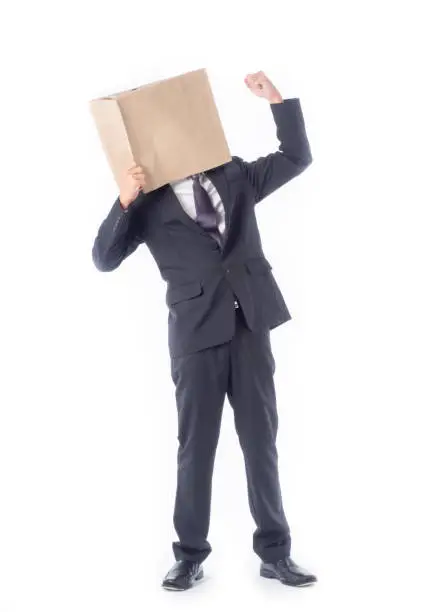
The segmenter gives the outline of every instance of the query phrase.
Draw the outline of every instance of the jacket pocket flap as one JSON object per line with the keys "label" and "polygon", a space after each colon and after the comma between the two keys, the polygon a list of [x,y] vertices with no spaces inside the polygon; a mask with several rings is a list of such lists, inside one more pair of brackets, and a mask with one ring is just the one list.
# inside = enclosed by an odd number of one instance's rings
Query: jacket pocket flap
{"label": "jacket pocket flap", "polygon": [[271,264],[264,258],[257,258],[251,259],[246,262],[246,266],[248,270],[251,274],[262,274],[271,270],[272,268]]}
{"label": "jacket pocket flap", "polygon": [[172,305],[182,301],[190,299],[202,295],[202,286],[200,282],[194,281],[186,284],[169,287],[167,291],[166,298],[168,305]]}

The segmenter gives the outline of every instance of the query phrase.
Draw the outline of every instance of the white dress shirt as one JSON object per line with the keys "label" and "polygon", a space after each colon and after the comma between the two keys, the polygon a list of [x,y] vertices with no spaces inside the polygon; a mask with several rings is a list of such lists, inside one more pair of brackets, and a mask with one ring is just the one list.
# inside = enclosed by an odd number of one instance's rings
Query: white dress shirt
{"label": "white dress shirt", "polygon": [[[193,192],[193,180],[190,176],[181,180],[171,182],[170,184],[181,205],[184,210],[192,219],[196,220],[196,210]],[[201,185],[204,187],[210,197],[217,214],[218,229],[220,234],[223,234],[225,230],[225,211],[223,203],[214,185],[204,173],[200,173],[199,176]]]}

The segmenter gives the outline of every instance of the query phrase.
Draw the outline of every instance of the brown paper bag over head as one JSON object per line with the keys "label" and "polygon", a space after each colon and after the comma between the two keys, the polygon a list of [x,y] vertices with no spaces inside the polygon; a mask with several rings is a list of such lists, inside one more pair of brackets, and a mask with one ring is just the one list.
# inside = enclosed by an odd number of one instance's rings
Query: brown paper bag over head
{"label": "brown paper bag over head", "polygon": [[120,187],[120,175],[136,164],[144,167],[147,183],[143,191],[147,193],[168,183],[218,166],[232,160],[205,68],[91,101],[91,109],[105,153],[116,181]]}

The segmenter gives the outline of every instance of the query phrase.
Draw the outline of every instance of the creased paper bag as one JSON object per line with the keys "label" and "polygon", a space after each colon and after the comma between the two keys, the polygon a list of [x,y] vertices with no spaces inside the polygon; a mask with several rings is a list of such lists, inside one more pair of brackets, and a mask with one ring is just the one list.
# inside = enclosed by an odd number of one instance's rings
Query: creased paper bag
{"label": "creased paper bag", "polygon": [[168,183],[221,165],[232,160],[206,70],[200,69],[167,79],[144,85],[137,88],[90,101],[91,109],[105,153],[116,181],[120,187],[121,174],[135,164],[141,165],[146,173],[147,184],[143,191],[147,193]]}

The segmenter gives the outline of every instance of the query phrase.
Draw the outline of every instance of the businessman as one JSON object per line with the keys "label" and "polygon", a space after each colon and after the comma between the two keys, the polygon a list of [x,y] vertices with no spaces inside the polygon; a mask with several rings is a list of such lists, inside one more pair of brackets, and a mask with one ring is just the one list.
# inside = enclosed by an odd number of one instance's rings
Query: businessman
{"label": "businessman", "polygon": [[[179,540],[172,543],[175,562],[161,584],[168,590],[187,590],[203,577],[203,562],[212,550],[208,540],[212,476],[224,401],[227,396],[234,412],[235,426],[244,457],[250,510],[256,526],[253,538],[253,549],[260,559],[260,575],[294,587],[316,583],[316,577],[294,562],[290,556],[291,540],[289,527],[283,507],[279,479],[276,440],[278,424],[274,377],[275,364],[270,343],[270,330],[289,320],[291,316],[263,251],[255,214],[255,205],[304,171],[312,161],[300,101],[296,98],[283,99],[279,91],[262,71],[246,76],[245,83],[251,92],[267,101],[275,123],[279,145],[277,150],[248,163],[236,155],[227,163],[144,194],[145,170],[138,165],[127,170],[119,195],[97,233],[92,252],[94,264],[101,271],[112,271],[143,242],[150,250],[167,285],[166,298],[168,309],[168,341],[178,416],[178,474],[173,523]],[[282,223],[282,211],[274,211]]]}

